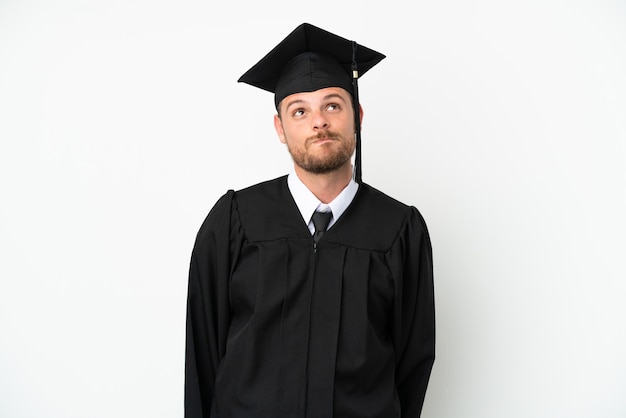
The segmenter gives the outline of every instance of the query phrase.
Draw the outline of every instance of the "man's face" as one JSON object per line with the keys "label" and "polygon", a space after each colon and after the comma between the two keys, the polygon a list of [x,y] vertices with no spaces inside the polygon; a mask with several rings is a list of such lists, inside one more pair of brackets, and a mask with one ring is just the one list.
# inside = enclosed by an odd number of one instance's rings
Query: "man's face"
{"label": "man's face", "polygon": [[308,172],[318,174],[331,172],[350,163],[350,159],[355,149],[355,133],[353,111],[351,95],[345,89],[332,87],[318,90],[313,92],[298,93],[285,97],[280,104],[279,113],[274,119],[275,127],[281,141],[286,144],[295,164]]}

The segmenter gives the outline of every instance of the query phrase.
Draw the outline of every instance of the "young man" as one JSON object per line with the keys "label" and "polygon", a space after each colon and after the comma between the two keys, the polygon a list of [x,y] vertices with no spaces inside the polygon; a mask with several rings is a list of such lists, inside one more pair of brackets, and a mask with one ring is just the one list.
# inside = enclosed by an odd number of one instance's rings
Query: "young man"
{"label": "young man", "polygon": [[[426,226],[417,209],[403,204],[360,181],[359,139],[362,111],[358,101],[357,77],[382,60],[383,55],[308,24],[302,24],[239,80],[273,92],[278,113],[273,120],[280,141],[286,144],[295,164],[291,174],[237,191],[228,191],[212,209],[198,233],[191,260],[188,295],[185,409],[185,417],[255,418],[310,417],[419,417],[434,359],[434,305],[431,248]],[[356,149],[357,180],[353,180],[351,158]]]}

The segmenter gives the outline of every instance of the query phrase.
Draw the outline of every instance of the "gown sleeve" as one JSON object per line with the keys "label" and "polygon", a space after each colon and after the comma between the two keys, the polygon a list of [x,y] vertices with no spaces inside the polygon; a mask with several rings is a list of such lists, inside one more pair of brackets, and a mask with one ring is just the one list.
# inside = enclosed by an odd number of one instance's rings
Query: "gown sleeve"
{"label": "gown sleeve", "polygon": [[396,383],[403,417],[418,418],[421,412],[429,379],[435,356],[435,320],[432,251],[429,235],[424,221],[416,208],[411,208],[407,223],[394,248],[392,257],[398,302],[394,310],[394,344],[396,352]]}
{"label": "gown sleeve", "polygon": [[231,235],[231,207],[233,203],[233,191],[228,191],[214,206],[203,223],[197,235],[191,258],[188,287],[186,330],[185,377],[185,418],[209,418],[215,385],[216,370],[221,359],[225,352],[226,340],[229,323],[229,301],[228,288],[231,260],[231,247],[233,243]]}

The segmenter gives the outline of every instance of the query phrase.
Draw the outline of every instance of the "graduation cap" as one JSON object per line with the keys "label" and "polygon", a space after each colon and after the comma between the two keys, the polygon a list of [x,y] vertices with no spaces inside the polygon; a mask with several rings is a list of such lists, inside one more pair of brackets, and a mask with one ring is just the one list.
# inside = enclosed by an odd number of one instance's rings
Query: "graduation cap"
{"label": "graduation cap", "polygon": [[307,23],[302,23],[256,64],[238,79],[243,82],[275,94],[275,104],[277,108],[284,98],[295,93],[310,92],[329,87],[341,87],[352,94],[353,99],[356,135],[355,180],[361,183],[361,134],[359,113],[358,78],[386,57],[380,53]]}

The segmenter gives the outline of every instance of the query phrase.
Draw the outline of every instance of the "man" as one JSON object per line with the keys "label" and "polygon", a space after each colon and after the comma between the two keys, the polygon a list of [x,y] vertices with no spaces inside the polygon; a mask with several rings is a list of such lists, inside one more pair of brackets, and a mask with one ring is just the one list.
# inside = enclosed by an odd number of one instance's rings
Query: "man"
{"label": "man", "polygon": [[[419,417],[434,359],[434,307],[431,247],[426,225],[416,208],[402,204],[360,181],[359,128],[363,114],[359,104],[356,78],[384,58],[382,54],[308,24],[302,24],[239,80],[275,93],[277,113],[273,121],[280,140],[286,144],[295,164],[291,174],[237,191],[228,191],[213,207],[197,235],[190,266],[187,323],[185,417],[255,418],[310,417]],[[356,148],[357,181],[353,180],[351,158]]]}

